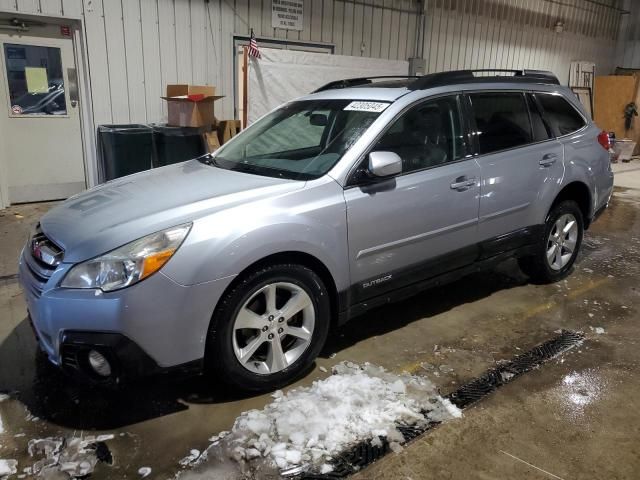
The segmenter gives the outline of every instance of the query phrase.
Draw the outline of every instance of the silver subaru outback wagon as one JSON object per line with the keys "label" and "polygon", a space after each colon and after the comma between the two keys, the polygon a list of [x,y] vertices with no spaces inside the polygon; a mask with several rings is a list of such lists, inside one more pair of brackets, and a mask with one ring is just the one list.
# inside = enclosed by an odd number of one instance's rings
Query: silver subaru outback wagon
{"label": "silver subaru outback wagon", "polygon": [[245,390],[273,389],[294,380],[314,362],[332,327],[378,305],[414,294],[422,289],[513,257],[533,280],[552,283],[570,273],[585,230],[609,202],[613,181],[608,152],[608,136],[593,124],[572,92],[546,71],[487,72],[457,71],[394,80],[354,79],[335,82],[270,112],[212,155],[114,180],[73,197],[44,214],[22,253],[19,270],[31,320],[40,345],[51,362],[90,381],[110,383],[149,373],[192,369],[211,372],[227,383]]}

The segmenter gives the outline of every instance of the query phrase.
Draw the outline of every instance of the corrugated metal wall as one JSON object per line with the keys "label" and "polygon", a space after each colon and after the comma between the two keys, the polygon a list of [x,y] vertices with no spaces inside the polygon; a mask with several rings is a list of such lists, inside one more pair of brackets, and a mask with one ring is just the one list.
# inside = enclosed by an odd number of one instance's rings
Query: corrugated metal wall
{"label": "corrugated metal wall", "polygon": [[[258,37],[313,43],[334,43],[336,54],[405,59],[423,52],[429,71],[463,68],[539,68],[553,70],[566,83],[570,60],[591,60],[596,62],[599,72],[607,73],[613,66],[620,15],[616,8],[618,0],[427,0],[423,3],[413,0],[304,0],[304,30],[290,31],[271,28],[271,0],[155,0],[0,0],[0,10],[83,17],[87,42],[95,124],[161,121],[164,107],[160,97],[167,83],[184,82],[215,85],[226,98],[217,103],[217,117],[230,118],[233,114],[233,35],[248,35],[251,27]],[[418,36],[422,7],[425,12],[424,46]],[[557,20],[564,21],[565,31],[559,35],[552,30]]]}
{"label": "corrugated metal wall", "polygon": [[627,68],[631,68],[640,69],[640,1],[636,0],[626,0],[624,7],[630,9],[630,14],[623,17],[620,32],[616,60],[616,66]]}
{"label": "corrugated metal wall", "polygon": [[[427,61],[428,71],[437,71],[464,68],[528,68],[552,70],[565,84],[568,80],[569,64],[572,60],[590,60],[596,63],[598,72],[608,73],[613,66],[613,60],[620,20],[620,13],[615,7],[615,1],[603,2],[572,0],[559,1],[551,0],[428,0],[424,57]],[[559,20],[563,23],[563,33],[556,33],[554,26]]]}

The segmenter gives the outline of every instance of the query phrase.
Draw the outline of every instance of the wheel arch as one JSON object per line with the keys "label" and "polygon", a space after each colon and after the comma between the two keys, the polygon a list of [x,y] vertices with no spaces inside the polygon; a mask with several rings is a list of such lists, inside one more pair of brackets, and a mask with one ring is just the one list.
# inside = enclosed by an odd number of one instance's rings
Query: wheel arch
{"label": "wheel arch", "polygon": [[[338,322],[339,312],[343,310],[344,306],[337,288],[336,282],[328,267],[320,260],[310,253],[299,251],[281,251],[267,256],[253,262],[242,270],[225,289],[220,298],[221,299],[249,274],[249,273],[271,265],[285,263],[301,265],[310,269],[320,277],[324,284],[329,294],[331,314],[331,327],[335,327]],[[214,316],[218,307],[217,304],[212,315]]]}
{"label": "wheel arch", "polygon": [[576,201],[582,213],[585,231],[589,227],[592,215],[591,214],[592,196],[589,187],[584,182],[578,181],[573,181],[562,188],[555,198],[548,211],[547,217],[556,205],[563,201],[570,200]]}

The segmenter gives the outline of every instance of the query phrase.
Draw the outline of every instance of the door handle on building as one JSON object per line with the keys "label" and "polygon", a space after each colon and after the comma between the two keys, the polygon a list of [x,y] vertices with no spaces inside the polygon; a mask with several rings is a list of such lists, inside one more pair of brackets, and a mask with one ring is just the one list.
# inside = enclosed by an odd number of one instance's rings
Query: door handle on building
{"label": "door handle on building", "polygon": [[76,108],[78,104],[79,98],[77,72],[75,68],[68,68],[67,71],[68,86],[68,90],[70,102],[72,108]]}

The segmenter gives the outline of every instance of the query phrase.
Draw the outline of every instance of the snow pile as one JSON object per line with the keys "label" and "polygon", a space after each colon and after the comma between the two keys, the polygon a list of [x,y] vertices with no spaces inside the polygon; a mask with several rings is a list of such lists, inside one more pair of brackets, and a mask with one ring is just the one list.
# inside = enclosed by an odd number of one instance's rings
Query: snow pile
{"label": "snow pile", "polygon": [[200,451],[196,449],[191,449],[190,454],[179,461],[179,465],[185,466],[191,464],[197,460],[200,456]]}
{"label": "snow pile", "polygon": [[230,476],[223,477],[218,470],[220,458],[225,456],[234,460],[242,473],[270,467],[285,470],[301,465],[326,473],[331,471],[330,459],[358,442],[369,440],[374,444],[380,444],[379,436],[385,436],[391,443],[392,448],[397,449],[404,438],[396,428],[397,423],[417,425],[433,421],[441,422],[461,415],[460,410],[438,394],[433,384],[426,379],[406,374],[396,375],[369,364],[362,366],[351,363],[342,363],[333,368],[333,375],[306,387],[295,389],[285,395],[280,391],[274,392],[274,401],[262,409],[245,412],[235,422],[232,432],[217,439],[195,463],[203,476],[196,476],[193,471],[185,478],[212,478],[212,473],[216,474],[215,478],[234,478]]}
{"label": "snow pile", "polygon": [[17,468],[18,462],[15,460],[6,460],[0,459],[0,480],[3,480],[13,474],[17,473]]}
{"label": "snow pile", "polygon": [[152,470],[150,467],[142,467],[138,470],[138,474],[143,478],[146,477],[151,474]]}
{"label": "snow pile", "polygon": [[41,457],[28,470],[28,474],[44,476],[53,475],[57,471],[67,476],[58,476],[54,478],[74,478],[87,476],[92,473],[99,459],[96,453],[98,443],[113,439],[113,435],[101,435],[97,437],[93,436],[81,437],[33,439],[28,442],[28,452],[31,457]]}
{"label": "snow pile", "polygon": [[0,393],[0,402],[2,402],[9,399],[10,398],[8,394]]}

